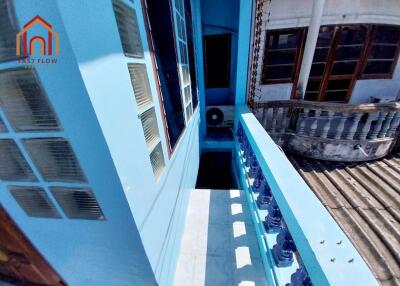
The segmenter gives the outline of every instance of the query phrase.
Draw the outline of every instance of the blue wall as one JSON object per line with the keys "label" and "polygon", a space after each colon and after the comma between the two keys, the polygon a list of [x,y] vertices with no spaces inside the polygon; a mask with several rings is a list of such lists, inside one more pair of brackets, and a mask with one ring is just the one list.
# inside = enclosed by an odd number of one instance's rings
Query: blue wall
{"label": "blue wall", "polygon": [[[29,1],[15,0],[18,21],[23,24],[34,16],[39,15],[52,24],[60,36],[60,55],[57,64],[38,67],[38,74],[50,100],[64,128],[62,135],[68,138],[106,216],[107,221],[63,220],[28,218],[1,184],[0,201],[37,248],[70,285],[127,285],[152,285],[157,282],[161,285],[171,285],[182,235],[189,193],[195,186],[199,161],[199,113],[197,109],[187,126],[172,156],[168,157],[167,144],[162,123],[160,107],[146,37],[140,0],[133,4],[137,14],[142,41],[145,52],[145,59],[133,60],[124,56],[112,7],[111,1],[105,0],[92,1],[64,0],[51,1],[39,0]],[[128,62],[146,63],[160,132],[166,167],[157,181],[154,177],[127,67]],[[0,64],[1,69],[15,64]]]}
{"label": "blue wall", "polygon": [[[51,23],[60,36],[60,53],[57,64],[35,66],[43,86],[63,126],[63,132],[41,133],[26,133],[10,134],[15,138],[42,136],[63,136],[69,140],[88,179],[88,184],[93,190],[106,217],[105,221],[72,220],[67,218],[57,219],[32,218],[27,216],[14,200],[6,189],[6,183],[2,182],[0,188],[0,202],[33,243],[49,262],[70,285],[113,285],[117,280],[120,285],[155,285],[155,278],[146,255],[136,226],[124,194],[122,186],[111,157],[82,78],[57,6],[57,1],[31,1],[15,0],[15,9],[20,25],[25,23],[36,15],[40,15]],[[13,67],[21,67],[21,63],[3,63],[0,68]],[[96,48],[81,38],[92,51]],[[47,187],[51,183],[44,183],[39,185]],[[23,185],[35,185],[30,182]]]}
{"label": "blue wall", "polygon": [[[79,65],[81,73],[106,140],[127,199],[141,236],[145,249],[153,270],[160,285],[167,285],[172,279],[178,254],[189,194],[194,187],[197,176],[199,153],[199,115],[196,111],[187,126],[171,158],[168,158],[165,137],[150,56],[146,40],[144,24],[140,2],[134,1],[145,54],[145,58],[143,62],[147,64],[147,70],[150,81],[166,163],[166,168],[158,180],[154,179],[140,120],[137,116],[137,110],[126,62],[139,62],[143,61],[124,57],[122,50],[114,14],[109,1],[73,2],[59,1],[60,10]],[[85,17],[90,14],[90,20],[83,26],[75,20],[80,17]],[[94,47],[102,47],[97,51],[92,51]],[[96,27],[101,27],[101,33],[97,32]]]}

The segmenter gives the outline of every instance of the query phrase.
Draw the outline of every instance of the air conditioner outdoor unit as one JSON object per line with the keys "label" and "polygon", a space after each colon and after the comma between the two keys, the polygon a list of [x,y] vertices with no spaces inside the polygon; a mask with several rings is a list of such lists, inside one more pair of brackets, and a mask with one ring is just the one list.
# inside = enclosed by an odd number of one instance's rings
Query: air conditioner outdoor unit
{"label": "air conditioner outdoor unit", "polygon": [[207,127],[214,128],[233,128],[234,122],[234,120],[235,106],[231,105],[222,105],[220,106],[207,106],[206,109],[206,119]]}

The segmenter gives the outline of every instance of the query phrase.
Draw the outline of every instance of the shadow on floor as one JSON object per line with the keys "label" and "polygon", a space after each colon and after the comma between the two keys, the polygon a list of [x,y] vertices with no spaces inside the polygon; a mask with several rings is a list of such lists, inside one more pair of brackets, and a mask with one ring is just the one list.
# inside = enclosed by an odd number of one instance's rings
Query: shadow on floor
{"label": "shadow on floor", "polygon": [[232,285],[266,285],[263,267],[257,243],[255,231],[243,192],[238,190],[195,190],[191,195],[184,233],[178,265],[175,277],[175,285],[205,285],[209,286]]}

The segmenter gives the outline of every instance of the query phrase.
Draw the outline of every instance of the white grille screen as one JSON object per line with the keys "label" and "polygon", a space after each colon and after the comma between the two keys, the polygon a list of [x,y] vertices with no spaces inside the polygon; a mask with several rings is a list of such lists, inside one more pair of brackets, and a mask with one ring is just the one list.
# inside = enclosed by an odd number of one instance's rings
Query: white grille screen
{"label": "white grille screen", "polygon": [[59,130],[60,128],[56,116],[41,87],[33,70],[21,68],[22,69],[8,70],[0,71],[0,103],[13,127],[18,131],[30,131],[53,130]]}
{"label": "white grille screen", "polygon": [[67,140],[63,138],[35,138],[33,139],[24,139],[24,144],[29,154],[45,180],[55,182],[86,182],[86,179],[72,148]]}
{"label": "white grille screen", "polygon": [[150,157],[151,163],[155,177],[158,178],[162,172],[165,166],[164,156],[163,154],[161,142],[154,148],[155,149],[151,152]]}
{"label": "white grille screen", "polygon": [[153,107],[148,110],[142,113],[141,116],[141,120],[145,137],[148,148],[149,147],[153,146],[153,145],[159,138],[159,134],[156,115],[154,107]]}
{"label": "white grille screen", "polygon": [[75,219],[88,219],[103,220],[105,219],[102,211],[92,191],[88,189],[67,188],[63,187],[51,187],[51,191],[58,203],[62,208],[67,217]]}
{"label": "white grille screen", "polygon": [[144,57],[143,52],[142,44],[140,39],[140,35],[135,11],[120,0],[113,0],[113,6],[118,28],[121,41],[123,49],[125,55],[135,57],[142,58]]}
{"label": "white grille screen", "polygon": [[50,200],[46,193],[42,188],[36,187],[14,186],[10,186],[9,190],[13,197],[28,216],[37,217],[56,218],[60,218],[60,215],[53,204]]}
{"label": "white grille screen", "polygon": [[19,29],[17,27],[14,14],[11,0],[0,0],[0,62],[16,59],[17,58],[16,53],[16,35]]}
{"label": "white grille screen", "polygon": [[36,181],[36,178],[33,173],[30,167],[24,158],[21,152],[16,144],[13,140],[9,139],[0,139],[0,179],[6,181]]}
{"label": "white grille screen", "polygon": [[139,108],[141,108],[147,105],[152,103],[152,98],[149,81],[145,65],[141,64],[137,64],[129,63],[128,67],[132,83],[137,104]]}

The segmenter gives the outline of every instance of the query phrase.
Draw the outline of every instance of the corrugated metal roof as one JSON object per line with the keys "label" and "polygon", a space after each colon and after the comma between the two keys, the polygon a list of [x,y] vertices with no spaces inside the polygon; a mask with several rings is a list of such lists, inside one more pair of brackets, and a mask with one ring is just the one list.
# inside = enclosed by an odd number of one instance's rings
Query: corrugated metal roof
{"label": "corrugated metal roof", "polygon": [[382,285],[400,285],[400,152],[376,161],[360,163],[348,163],[321,161],[288,154],[288,156],[292,163],[337,222],[353,243]]}

